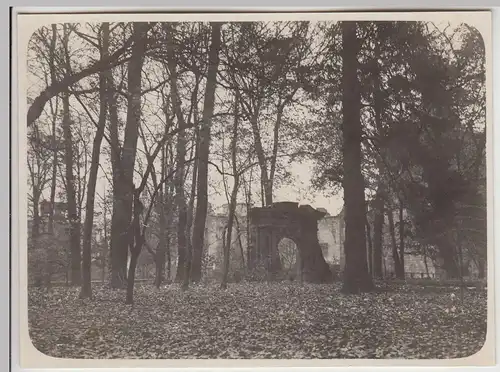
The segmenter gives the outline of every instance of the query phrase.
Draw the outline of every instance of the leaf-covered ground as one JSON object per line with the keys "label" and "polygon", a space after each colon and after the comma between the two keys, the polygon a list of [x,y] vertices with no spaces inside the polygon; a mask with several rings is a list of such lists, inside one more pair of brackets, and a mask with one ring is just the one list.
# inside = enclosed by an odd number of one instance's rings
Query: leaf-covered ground
{"label": "leaf-covered ground", "polygon": [[296,359],[301,358],[452,358],[469,356],[480,350],[484,343],[486,331],[486,290],[466,289],[461,302],[459,288],[427,288],[399,285],[378,293],[348,296],[340,294],[338,285],[260,284],[232,284],[226,292],[214,287],[195,287],[186,292],[173,285],[156,290],[150,285],[136,286],[134,306],[124,304],[124,292],[94,286],[94,301],[79,300],[77,288],[53,288],[50,293],[29,289],[29,321],[31,338],[36,348],[49,356],[71,358],[260,358]]}

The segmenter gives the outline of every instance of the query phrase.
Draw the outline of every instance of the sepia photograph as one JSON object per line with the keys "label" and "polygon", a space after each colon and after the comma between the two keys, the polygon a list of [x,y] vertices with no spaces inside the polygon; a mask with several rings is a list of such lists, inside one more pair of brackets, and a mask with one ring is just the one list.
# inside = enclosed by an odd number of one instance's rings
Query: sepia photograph
{"label": "sepia photograph", "polygon": [[493,261],[488,218],[491,206],[489,145],[490,117],[490,13],[446,13],[384,17],[334,17],[335,13],[244,17],[228,14],[223,17],[124,17],[47,17],[28,32],[25,49],[19,48],[22,105],[19,164],[25,177],[19,197],[27,209],[19,212],[25,235],[19,238],[22,298],[26,305],[26,326],[32,347],[49,357],[66,359],[273,360],[448,360],[470,357],[480,352],[490,334]]}

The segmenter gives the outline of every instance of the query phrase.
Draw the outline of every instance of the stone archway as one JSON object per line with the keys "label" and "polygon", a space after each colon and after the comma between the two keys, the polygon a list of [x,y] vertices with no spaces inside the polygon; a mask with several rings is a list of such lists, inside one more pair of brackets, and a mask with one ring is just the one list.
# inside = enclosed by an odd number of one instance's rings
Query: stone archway
{"label": "stone archway", "polygon": [[277,244],[285,237],[294,241],[298,248],[302,275],[303,280],[314,283],[323,283],[330,282],[333,278],[331,271],[323,256],[318,239],[318,221],[326,214],[317,210],[308,205],[302,205],[292,202],[279,202],[269,207],[253,208],[250,212],[251,236],[251,244],[248,257],[249,270],[262,266],[266,269],[269,279],[276,279],[282,269]]}

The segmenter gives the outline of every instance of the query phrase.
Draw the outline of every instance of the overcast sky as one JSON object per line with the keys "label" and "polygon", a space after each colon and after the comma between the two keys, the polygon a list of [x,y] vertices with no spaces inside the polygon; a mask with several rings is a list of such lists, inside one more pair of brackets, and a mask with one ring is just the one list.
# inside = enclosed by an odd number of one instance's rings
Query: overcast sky
{"label": "overcast sky", "polygon": [[[314,190],[311,186],[312,171],[314,163],[310,161],[301,163],[295,162],[291,163],[287,169],[291,174],[294,181],[287,185],[274,187],[274,201],[294,201],[303,204],[309,204],[317,208],[325,208],[330,214],[335,215],[339,213],[342,208],[343,202],[341,194],[333,195],[327,189],[323,192]],[[209,195],[209,202],[216,208],[227,203],[226,196],[222,192],[217,193],[216,191],[222,191],[221,177],[213,166],[210,166],[209,173],[210,184]],[[97,192],[103,194],[105,189],[110,189],[108,178],[100,169]],[[31,85],[31,89],[37,90],[35,80],[41,83],[38,77],[32,75],[29,80],[35,83]],[[441,31],[446,27],[447,21],[436,25]],[[108,168],[105,164],[108,161],[101,156],[103,167]],[[259,198],[254,198],[255,205],[259,205]],[[254,190],[254,194],[258,193],[258,182],[255,182],[257,190]],[[242,191],[240,194],[240,202],[244,201]],[[48,199],[48,189],[43,196]],[[258,173],[258,165],[253,172]],[[447,30],[451,31],[455,27],[451,27]],[[29,96],[33,96],[33,91],[31,91]],[[74,106],[79,110],[81,108]],[[91,140],[88,144],[91,145]],[[232,181],[230,180],[230,186]]]}

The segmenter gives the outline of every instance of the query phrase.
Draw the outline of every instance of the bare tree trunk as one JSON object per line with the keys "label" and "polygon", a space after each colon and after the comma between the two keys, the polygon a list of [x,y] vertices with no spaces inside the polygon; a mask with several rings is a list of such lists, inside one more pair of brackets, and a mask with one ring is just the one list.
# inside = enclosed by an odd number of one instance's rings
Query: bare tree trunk
{"label": "bare tree trunk", "polygon": [[103,215],[104,219],[104,225],[103,229],[104,235],[104,243],[102,255],[102,284],[104,284],[106,279],[107,257],[109,248],[108,245],[108,234],[107,215],[108,211],[106,201],[104,201]]}
{"label": "bare tree trunk", "polygon": [[133,298],[135,281],[137,262],[144,243],[144,235],[140,227],[140,217],[143,211],[143,206],[139,199],[139,194],[134,191],[133,212],[133,216],[131,224],[131,228],[129,231],[129,238],[128,238],[131,256],[130,257],[130,262],[128,272],[126,295],[126,304],[133,304]]}
{"label": "bare tree trunk", "polygon": [[238,191],[238,186],[239,180],[237,175],[235,179],[230,201],[227,231],[225,238],[224,251],[223,271],[223,275],[221,283],[221,288],[226,290],[227,286],[228,277],[230,262],[230,257],[232,238],[232,231],[234,223],[235,212],[236,206],[236,199]]}
{"label": "bare tree trunk", "polygon": [[[383,236],[384,214],[386,191],[384,176],[385,172],[385,166],[382,159],[383,154],[379,153],[376,157],[376,164],[378,172],[378,177],[376,193],[374,204],[374,224],[373,259],[373,277],[380,278],[384,277],[382,259],[383,261]],[[380,58],[380,46],[381,40],[376,40],[374,51],[374,66],[373,77],[374,99],[374,108],[375,124],[378,137],[382,140],[384,136],[384,131],[382,119],[382,114],[384,107],[384,100],[381,89],[381,85],[380,66],[379,62]]]}
{"label": "bare tree trunk", "polygon": [[392,209],[388,207],[387,213],[389,225],[389,229],[392,247],[392,256],[393,256],[395,275],[399,280],[403,274],[404,277],[404,271],[402,271],[401,260],[399,256],[395,233],[395,229],[393,213]]}
{"label": "bare tree trunk", "polygon": [[237,232],[238,244],[240,249],[241,261],[241,268],[242,272],[246,275],[246,268],[245,255],[242,241],[241,236],[241,226],[239,220],[235,214],[235,220],[237,227]]}
{"label": "bare tree trunk", "polygon": [[230,198],[227,229],[226,242],[224,246],[223,274],[221,284],[221,289],[226,289],[227,285],[230,261],[230,257],[232,238],[232,233],[235,216],[235,214],[240,175],[237,168],[237,154],[238,132],[238,117],[239,113],[238,109],[239,103],[238,95],[236,95],[234,106],[234,121],[232,133],[231,148],[231,156],[232,170],[234,178],[234,183]]}
{"label": "bare tree trunk", "polygon": [[370,224],[368,220],[368,216],[366,215],[365,219],[366,233],[366,237],[368,245],[368,250],[367,254],[368,258],[368,268],[369,274],[373,276],[373,249],[372,245],[371,228]]}
{"label": "bare tree trunk", "polygon": [[427,259],[427,249],[424,245],[423,254],[424,262],[426,273],[426,277],[428,278],[430,277],[429,272],[428,264]]}
{"label": "bare tree trunk", "polygon": [[399,203],[399,252],[400,266],[399,279],[404,279],[405,277],[405,259],[404,261],[405,247],[404,238],[405,234],[404,230],[405,228],[404,213],[404,205],[402,200],[400,198]]}
{"label": "bare tree trunk", "polygon": [[166,244],[167,273],[167,281],[170,282],[172,281],[172,252],[171,250],[173,237],[172,236],[173,218],[174,220],[173,211],[175,207],[174,205],[175,185],[173,182],[170,182],[168,188],[166,188],[167,192],[168,205],[171,212],[167,214],[167,219],[166,223],[167,227]]}
{"label": "bare tree trunk", "polygon": [[[188,209],[186,228],[187,234],[191,234],[193,222],[194,208],[194,204],[196,196],[197,175],[198,169],[198,161],[196,160],[198,157],[198,146],[197,146],[199,138],[198,131],[195,130],[195,159],[193,167],[191,190]],[[187,245],[185,267],[185,275],[184,275],[182,288],[185,290],[187,289],[189,285],[193,246],[192,245],[192,239],[190,236],[187,240]]]}
{"label": "bare tree trunk", "polygon": [[177,64],[175,59],[174,30],[173,25],[165,25],[167,37],[167,61],[170,78],[171,97],[173,110],[178,122],[179,130],[177,135],[176,156],[176,164],[177,170],[175,174],[175,193],[176,205],[178,213],[177,234],[178,260],[175,282],[182,282],[185,275],[189,274],[185,272],[187,247],[187,232],[186,228],[187,222],[187,207],[185,197],[184,188],[185,168],[184,164],[186,155],[186,136],[185,129],[186,125],[181,108],[181,104],[178,91],[177,80]]}
{"label": "bare tree trunk", "polygon": [[127,121],[123,146],[121,153],[119,173],[119,185],[114,192],[118,191],[117,203],[113,218],[115,225],[111,228],[115,230],[115,241],[112,245],[112,287],[121,288],[127,284],[125,275],[127,266],[129,239],[128,231],[132,218],[132,210],[134,187],[133,182],[141,113],[141,95],[142,69],[147,45],[145,32],[149,27],[144,23],[133,23],[133,43],[131,57],[128,66],[128,94]]}
{"label": "bare tree trunk", "polygon": [[192,243],[193,251],[190,276],[193,282],[199,282],[201,279],[201,275],[205,227],[208,205],[208,165],[210,148],[212,116],[214,112],[215,98],[215,93],[217,81],[217,74],[219,62],[219,52],[221,41],[221,23],[212,23],[211,45],[209,51],[209,63],[204,101],[204,107],[202,117],[202,126],[200,130],[199,157],[196,213],[194,222]]}
{"label": "bare tree trunk", "polygon": [[376,278],[383,278],[382,261],[383,237],[384,215],[384,185],[380,180],[377,189],[374,204],[374,221],[373,244],[373,276]]}
{"label": "bare tree trunk", "polygon": [[71,271],[70,281],[71,285],[80,285],[81,281],[81,262],[80,239],[80,228],[77,210],[76,195],[74,185],[75,178],[73,174],[73,142],[71,130],[71,126],[69,98],[69,94],[67,92],[63,94],[63,128],[65,147],[65,163],[66,169],[65,173],[66,183],[67,209],[69,225],[70,245]]}
{"label": "bare tree trunk", "polygon": [[[160,287],[163,280],[165,265],[165,255],[167,240],[167,235],[166,231],[167,227],[165,211],[165,204],[166,200],[165,195],[165,185],[162,183],[159,190],[159,198],[157,203],[159,215],[160,232],[159,233],[159,242],[158,247],[156,253],[156,261],[155,259],[156,269],[155,283],[156,289]],[[161,152],[161,180],[165,179],[165,146],[163,146]]]}
{"label": "bare tree trunk", "polygon": [[[33,216],[31,230],[31,247],[36,249],[39,243],[40,235],[40,224],[39,201],[40,198],[39,193],[35,192],[35,184],[33,190]],[[43,270],[37,270],[34,280],[34,287],[41,287],[43,284]]]}
{"label": "bare tree trunk", "polygon": [[[99,78],[99,88],[100,108],[98,124],[93,144],[91,165],[88,183],[83,240],[83,257],[82,268],[83,280],[80,294],[80,298],[92,298],[91,279],[91,250],[94,214],[95,195],[102,140],[104,136],[107,112],[107,102],[106,100],[108,92],[107,82],[110,72],[101,72]],[[109,23],[104,22],[101,29],[102,33],[102,40],[101,59],[108,58],[109,54],[108,50],[109,44]]]}
{"label": "bare tree trunk", "polygon": [[272,186],[268,174],[268,165],[266,157],[264,151],[261,138],[258,122],[258,110],[250,120],[254,137],[255,149],[261,172],[260,171],[260,176],[262,196],[262,200],[263,206],[269,206],[273,204],[273,199]]}
{"label": "bare tree trunk", "polygon": [[[167,269],[167,282],[170,283],[172,279],[171,267],[172,267],[171,247],[171,240],[170,233],[168,233],[166,239],[166,249]],[[169,227],[171,226],[169,225],[168,225]]]}
{"label": "bare tree trunk", "polygon": [[[192,173],[191,188],[187,217],[186,227],[187,237],[187,245],[185,265],[185,274],[183,280],[182,289],[187,290],[190,281],[193,250],[193,244],[192,231],[194,215],[194,208],[196,196],[198,170],[199,160],[198,162],[199,153],[199,145],[200,137],[198,128],[195,127],[193,139],[194,145],[194,161]],[[194,122],[198,122],[198,91],[200,80],[199,74],[195,71],[195,81],[193,91],[191,97],[191,111],[193,114]]]}
{"label": "bare tree trunk", "polygon": [[[123,288],[126,281],[126,275],[127,251],[119,248],[119,235],[124,231],[123,223],[120,218],[119,211],[120,198],[122,193],[121,188],[122,188],[120,171],[121,167],[120,163],[121,153],[121,148],[119,140],[118,125],[117,100],[114,91],[109,91],[109,107],[111,154],[111,160],[113,180],[113,199],[111,225],[110,263],[110,284],[112,288]],[[110,79],[109,84],[110,89],[115,89]]]}
{"label": "bare tree trunk", "polygon": [[360,47],[360,42],[357,38],[356,31],[357,26],[355,22],[342,22],[342,57],[343,61],[342,68],[343,76],[342,81],[343,99],[342,103],[343,125],[343,164],[344,174],[343,181],[345,213],[345,240],[344,244],[345,254],[345,260],[344,281],[342,291],[346,293],[356,293],[369,291],[373,290],[373,283],[368,271],[366,253],[366,241],[365,234],[360,234],[359,231],[364,231],[366,207],[364,189],[364,181],[361,171],[361,153],[362,127],[360,117],[361,94],[357,75],[358,69],[358,54]]}
{"label": "bare tree trunk", "polygon": [[[53,153],[50,195],[50,203],[48,227],[48,231],[51,237],[54,235],[54,210],[57,181],[58,148],[56,128],[58,105],[56,100],[56,105],[55,109],[49,101],[51,112],[53,118],[52,123],[52,137],[51,141]],[[54,63],[56,42],[57,38],[57,24],[52,24],[52,36],[51,45],[50,64],[51,82],[56,81],[55,67]]]}
{"label": "bare tree trunk", "polygon": [[253,270],[256,265],[256,247],[253,246],[252,241],[250,225],[250,216],[252,195],[251,191],[252,177],[253,174],[252,169],[250,169],[248,181],[245,187],[246,214],[247,253],[247,270]]}

